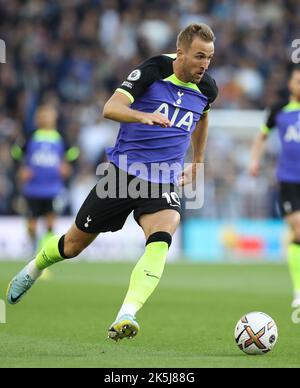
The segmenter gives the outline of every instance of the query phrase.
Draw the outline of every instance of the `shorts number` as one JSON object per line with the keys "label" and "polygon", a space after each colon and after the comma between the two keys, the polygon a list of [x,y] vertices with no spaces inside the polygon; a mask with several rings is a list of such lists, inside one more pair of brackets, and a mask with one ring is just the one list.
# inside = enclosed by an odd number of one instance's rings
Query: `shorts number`
{"label": "shorts number", "polygon": [[180,207],[180,200],[178,194],[174,192],[169,193],[165,192],[162,196],[164,199],[165,197],[167,201],[170,206],[175,207],[177,206]]}

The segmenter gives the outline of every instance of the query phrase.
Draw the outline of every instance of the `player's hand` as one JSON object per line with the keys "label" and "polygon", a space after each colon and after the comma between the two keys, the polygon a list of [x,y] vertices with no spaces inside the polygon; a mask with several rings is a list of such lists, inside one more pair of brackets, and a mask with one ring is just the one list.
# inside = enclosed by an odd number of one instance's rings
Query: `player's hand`
{"label": "player's hand", "polygon": [[144,124],[152,126],[155,125],[159,125],[164,128],[172,126],[170,121],[167,117],[162,114],[158,113],[141,113],[140,118],[139,116],[139,121]]}
{"label": "player's hand", "polygon": [[72,173],[72,168],[70,164],[66,162],[62,162],[60,168],[60,173],[63,178],[66,179],[70,178],[70,177]]}
{"label": "player's hand", "polygon": [[249,168],[249,172],[250,176],[255,177],[257,177],[259,175],[260,171],[260,163],[258,161],[254,160],[255,161],[251,161]]}
{"label": "player's hand", "polygon": [[22,185],[26,184],[29,180],[33,178],[34,175],[32,170],[29,168],[25,166],[21,167],[18,173],[18,177]]}
{"label": "player's hand", "polygon": [[195,163],[191,163],[187,168],[182,171],[181,175],[178,179],[178,183],[179,187],[185,186],[185,185],[193,183],[196,178],[197,172],[197,164]]}

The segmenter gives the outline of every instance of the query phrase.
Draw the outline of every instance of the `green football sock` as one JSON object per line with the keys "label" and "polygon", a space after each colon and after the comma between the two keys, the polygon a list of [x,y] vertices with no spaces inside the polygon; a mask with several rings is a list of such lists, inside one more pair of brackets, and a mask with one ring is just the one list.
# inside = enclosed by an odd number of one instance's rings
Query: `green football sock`
{"label": "green football sock", "polygon": [[289,245],[288,254],[288,259],[290,272],[293,283],[295,293],[296,293],[300,292],[300,244],[293,243]]}
{"label": "green football sock", "polygon": [[55,237],[55,234],[53,232],[49,231],[47,233],[43,235],[41,239],[38,241],[38,245],[37,252],[40,252],[42,249],[52,237]]}
{"label": "green football sock", "polygon": [[57,236],[55,236],[49,239],[48,239],[44,246],[38,254],[36,258],[35,263],[38,269],[41,271],[49,267],[54,264],[62,261],[66,259],[65,258],[61,256],[59,249],[59,242],[61,237]]}
{"label": "green football sock", "polygon": [[[135,312],[141,309],[144,304],[154,291],[158,284],[163,273],[169,248],[168,243],[164,242],[152,242],[146,246],[145,252],[135,267],[131,276],[129,288],[123,304],[126,312],[126,306],[132,306],[133,310],[132,314],[135,315]],[[122,309],[119,315],[122,315]]]}

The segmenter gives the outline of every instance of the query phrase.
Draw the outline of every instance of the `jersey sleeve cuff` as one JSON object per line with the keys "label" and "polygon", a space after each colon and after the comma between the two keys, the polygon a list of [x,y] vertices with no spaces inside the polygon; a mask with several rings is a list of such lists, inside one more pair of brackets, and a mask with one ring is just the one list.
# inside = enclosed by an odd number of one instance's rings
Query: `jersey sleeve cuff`
{"label": "jersey sleeve cuff", "polygon": [[71,163],[76,161],[79,157],[80,155],[80,151],[78,147],[71,147],[70,150],[69,148],[65,154],[65,159],[66,161]]}
{"label": "jersey sleeve cuff", "polygon": [[261,127],[261,132],[266,135],[267,135],[269,134],[271,129],[265,124],[264,123]]}
{"label": "jersey sleeve cuff", "polygon": [[23,156],[23,152],[20,146],[16,145],[13,145],[11,149],[11,155],[14,160],[19,161],[21,160]]}
{"label": "jersey sleeve cuff", "polygon": [[122,93],[128,97],[130,99],[131,103],[131,105],[134,101],[134,97],[127,91],[121,88],[119,88],[115,91]]}

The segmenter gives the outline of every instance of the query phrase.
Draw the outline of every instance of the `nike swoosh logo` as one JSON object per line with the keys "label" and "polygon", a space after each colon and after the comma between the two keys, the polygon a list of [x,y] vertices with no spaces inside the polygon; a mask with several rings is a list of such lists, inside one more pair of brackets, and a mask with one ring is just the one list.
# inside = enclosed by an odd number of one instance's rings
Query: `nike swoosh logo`
{"label": "nike swoosh logo", "polygon": [[17,301],[21,299],[20,298],[28,291],[25,291],[22,293],[16,298],[11,297],[12,304],[13,303],[19,302]]}
{"label": "nike swoosh logo", "polygon": [[151,274],[151,272],[145,270],[144,272],[146,273],[146,276],[157,278],[159,281],[160,279],[160,278],[156,276]]}

